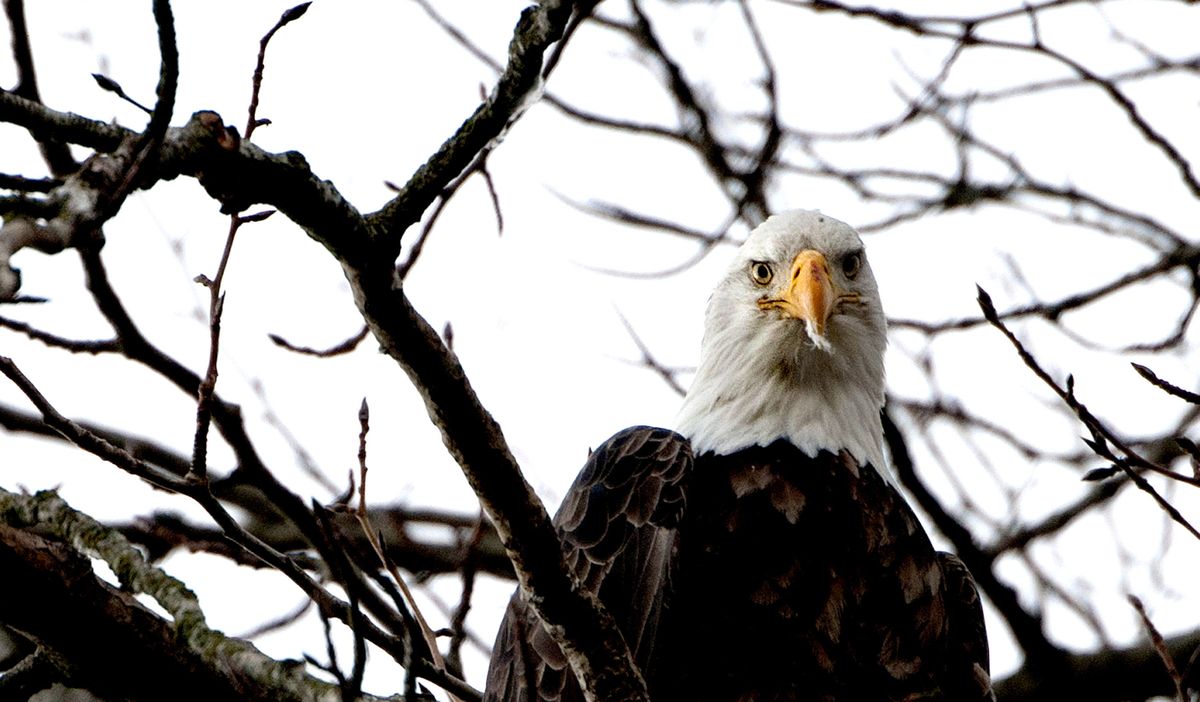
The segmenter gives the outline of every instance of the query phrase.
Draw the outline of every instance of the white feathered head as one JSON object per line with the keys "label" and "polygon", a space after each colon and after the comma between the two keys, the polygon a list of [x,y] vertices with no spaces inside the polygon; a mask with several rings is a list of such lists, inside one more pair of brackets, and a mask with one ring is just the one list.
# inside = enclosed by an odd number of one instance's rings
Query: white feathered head
{"label": "white feathered head", "polygon": [[691,440],[696,453],[728,454],[747,447],[786,439],[811,456],[822,450],[847,450],[860,464],[870,463],[889,480],[891,471],[883,456],[880,413],[884,400],[884,352],[886,344],[886,324],[877,286],[858,233],[847,224],[813,211],[796,211],[772,216],[752,232],[709,299],[699,369],[681,409],[676,428]]}

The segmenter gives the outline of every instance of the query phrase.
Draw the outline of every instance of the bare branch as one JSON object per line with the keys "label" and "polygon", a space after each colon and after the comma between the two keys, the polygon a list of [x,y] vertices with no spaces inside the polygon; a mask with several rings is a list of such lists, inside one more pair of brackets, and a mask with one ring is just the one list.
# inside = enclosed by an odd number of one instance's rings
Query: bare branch
{"label": "bare branch", "polygon": [[97,73],[93,73],[92,77],[101,89],[112,93],[128,103],[149,115],[153,115],[153,109],[145,106],[127,94],[117,81],[107,76]]}
{"label": "bare branch", "polygon": [[[997,315],[1000,320],[1009,320],[1027,316],[1037,316],[1056,322],[1064,313],[1084,306],[1135,284],[1179,267],[1194,269],[1200,260],[1200,248],[1185,245],[1151,264],[1125,274],[1103,285],[1065,297],[1055,302],[1047,303],[1036,303],[1011,309]],[[950,330],[966,329],[990,321],[985,317],[957,319],[940,323],[929,323],[916,320],[901,319],[891,320],[893,326],[916,329],[926,333],[935,333]]]}
{"label": "bare branch", "polygon": [[525,9],[515,31],[509,51],[509,62],[490,95],[439,150],[417,170],[393,200],[370,217],[371,226],[386,230],[388,241],[379,246],[394,261],[393,251],[398,251],[400,235],[415,222],[450,181],[466,169],[468,165],[522,113],[530,100],[538,98],[543,79],[540,73],[544,53],[549,46],[560,39],[575,5],[567,0],[542,0],[539,4]]}
{"label": "bare branch", "polygon": [[260,120],[257,116],[260,94],[265,65],[265,54],[270,41],[281,28],[303,16],[312,2],[305,2],[291,8],[283,13],[274,26],[262,37],[253,76],[251,98],[249,104],[247,121],[243,136],[248,141],[257,127],[270,121]]}
{"label": "bare branch", "polygon": [[286,349],[297,353],[319,357],[331,357],[345,354],[355,350],[360,343],[365,339],[369,332],[369,328],[365,324],[357,333],[343,341],[325,349],[316,349],[311,347],[295,345],[278,335],[270,333],[269,337],[273,343]]}
{"label": "bare branch", "polygon": [[[1162,509],[1196,538],[1200,540],[1200,532],[1168,501],[1163,498],[1143,477],[1133,470],[1132,465],[1140,466],[1179,481],[1200,486],[1200,481],[1171,471],[1143,458],[1129,447],[1074,397],[1073,382],[1069,377],[1066,388],[1059,386],[1040,365],[1008,328],[1004,325],[991,302],[990,297],[982,288],[978,288],[980,305],[986,319],[1004,334],[1017,351],[1023,362],[1071,408],[1079,419],[1094,435],[1089,445],[1097,454],[1113,462],[1125,472],[1141,490],[1147,492]],[[1119,458],[1108,450],[1105,439],[1122,453],[1123,458]]]}
{"label": "bare branch", "polygon": [[1160,378],[1151,370],[1145,366],[1137,363],[1132,363],[1133,368],[1145,379],[1155,386],[1174,396],[1178,397],[1193,405],[1200,405],[1200,394],[1186,390]]}
{"label": "bare branch", "polygon": [[37,329],[26,323],[6,318],[0,316],[0,326],[23,334],[30,338],[41,342],[50,347],[59,348],[73,352],[95,354],[119,351],[119,340],[115,339],[107,340],[80,340],[70,339]]}
{"label": "bare branch", "polygon": [[1137,612],[1150,639],[1151,644],[1161,660],[1164,668],[1175,687],[1176,702],[1189,702],[1183,688],[1182,678],[1175,665],[1171,653],[1162,636],[1149,617],[1141,600],[1133,595],[1129,595],[1128,600]]}
{"label": "bare branch", "polygon": [[[180,699],[312,700],[329,687],[303,674],[303,670],[272,660],[246,642],[228,638],[208,628],[195,597],[181,583],[146,563],[139,552],[119,535],[70,508],[54,494],[21,495],[0,491],[0,563],[5,571],[8,596],[0,604],[3,621],[37,637],[40,644],[71,664],[70,675],[80,684],[114,699],[160,700],[163,689],[175,690]],[[84,554],[105,559],[127,590],[149,594],[174,617],[166,621],[137,602],[129,593],[116,590],[98,579]],[[28,527],[56,536],[60,541],[49,540]]]}
{"label": "bare branch", "polygon": [[156,487],[174,492],[186,492],[190,487],[180,478],[163,472],[137,459],[122,449],[93,434],[80,425],[66,418],[55,409],[28,378],[24,375],[11,358],[0,356],[0,372],[6,376],[26,395],[39,411],[47,424],[74,444]]}
{"label": "bare branch", "polygon": [[[148,465],[127,452],[112,445],[59,414],[8,358],[0,357],[0,372],[7,376],[33,401],[49,424],[81,448],[114,465],[157,486],[192,497],[208,513],[231,540],[285,575],[311,597],[326,615],[340,619],[352,627],[360,627],[369,639],[398,658],[408,660],[413,666],[412,671],[456,693],[464,689],[460,682],[409,654],[404,643],[389,635],[364,618],[354,619],[352,608],[315,583],[294,561],[244,529],[209,492],[207,482],[163,476]],[[468,686],[463,699],[473,699],[477,696]],[[339,554],[339,550],[322,549],[322,555]],[[314,545],[329,547],[325,540],[317,538]]]}

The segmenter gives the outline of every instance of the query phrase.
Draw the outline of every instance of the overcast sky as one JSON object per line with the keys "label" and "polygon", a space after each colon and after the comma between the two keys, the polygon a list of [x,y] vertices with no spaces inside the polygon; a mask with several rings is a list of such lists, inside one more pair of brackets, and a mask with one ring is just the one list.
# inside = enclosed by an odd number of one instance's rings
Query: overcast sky
{"label": "overcast sky", "polygon": [[[610,201],[714,232],[728,215],[728,204],[692,156],[666,143],[582,127],[541,103],[516,124],[489,162],[503,214],[502,235],[482,179],[472,179],[447,209],[406,286],[416,306],[436,328],[452,323],[456,350],[485,405],[499,420],[531,483],[553,510],[591,447],[628,424],[671,425],[679,396],[644,368],[622,318],[673,368],[696,364],[706,295],[733,251],[727,245],[700,259],[692,241],[627,229],[579,213],[569,202]],[[339,486],[356,461],[359,401],[371,403],[371,499],[474,511],[474,499],[405,376],[368,341],[349,356],[323,361],[289,354],[270,344],[269,332],[316,348],[340,342],[362,326],[339,267],[327,253],[281,216],[242,230],[227,274],[220,393],[241,406],[264,455],[294,490],[328,500],[331,494],[304,475],[276,420],[302,442],[312,461]],[[273,120],[253,140],[268,151],[298,150],[362,212],[376,209],[472,110],[496,74],[434,25],[416,3],[318,3],[271,43],[259,115]],[[935,320],[974,314],[974,284],[988,286],[1003,309],[1025,301],[1031,289],[1050,299],[1116,276],[1144,253],[1118,239],[1100,244],[1069,231],[1047,238],[1037,217],[987,209],[907,224],[866,241],[890,317]],[[792,15],[780,4],[754,3],[765,38],[788,80],[779,88],[783,113],[813,130],[848,131],[894,115],[943,61],[946,49],[847,19]],[[194,181],[182,179],[134,196],[106,230],[104,257],[117,290],[151,340],[197,370],[208,353],[205,291],[191,279],[214,273],[228,221]],[[145,103],[152,103],[158,67],[154,28],[147,4],[38,0],[27,7],[43,97],[47,105],[140,129],[145,116],[96,87],[90,74],[101,71]],[[982,106],[974,117],[986,127],[1004,125],[1007,142],[1044,175],[1120,196],[1169,223],[1194,222],[1200,212],[1161,164],[1144,162],[1143,149],[1078,91],[1041,96],[1035,109],[1000,112]],[[194,404],[165,383],[112,357],[75,357],[0,331],[0,346],[65,414],[146,435],[188,454],[194,429]],[[1079,428],[1051,412],[1049,400],[996,334],[953,337],[932,350],[913,334],[893,334],[887,365],[892,392],[917,398],[931,391],[918,365],[925,354],[962,359],[939,367],[937,382],[1010,421],[1045,446],[1075,450]],[[243,125],[257,41],[291,2],[174,3],[182,65],[174,125],[199,108],[217,110],[230,124]],[[1138,629],[1120,599],[1127,590],[1146,594],[1161,622],[1193,623],[1197,594],[1154,585],[1154,573],[1122,571],[1121,552],[1160,546],[1161,514],[1132,497],[1119,505],[1144,531],[1087,522],[1042,557],[1098,586],[1112,613],[1104,627],[1115,642],[1134,641]],[[0,433],[0,486],[57,487],[71,504],[102,519],[121,520],[159,508],[202,516],[182,498],[166,497],[76,451]],[[611,31],[588,27],[576,39],[546,88],[571,104],[668,125],[677,119],[656,75]],[[754,55],[732,5],[651,6],[673,48],[716,102],[748,112],[764,105]],[[279,576],[243,572],[208,556],[175,555],[165,565],[196,589],[214,625],[235,635],[301,604],[303,597]],[[1131,435],[1154,429],[1181,411],[1130,373],[1124,357],[1086,356],[1064,339],[1048,336],[1039,347],[1060,370],[1075,372],[1082,393]],[[82,285],[77,255],[18,254],[26,295],[48,297],[49,304],[0,311],[65,336],[101,339],[109,334]],[[1164,286],[1128,293],[1078,325],[1104,343],[1159,336],[1172,326],[1175,290]],[[1135,61],[1096,12],[1078,11],[1043,23],[1042,32],[1103,68]],[[523,2],[463,0],[441,8],[488,56],[501,61]],[[816,208],[859,227],[884,216],[846,190],[799,177],[777,183],[770,197],[775,208]],[[1022,495],[1019,517],[1034,518],[1083,490],[1076,475],[1014,464],[1006,483]],[[1200,32],[1195,11],[1164,33],[1166,7],[1147,4],[1109,11],[1107,18],[1134,33],[1151,31],[1161,51],[1185,52]],[[1011,57],[980,58],[950,76],[950,89],[996,89],[1045,72],[1045,66]],[[933,134],[880,142],[870,157],[945,169],[955,154]],[[311,616],[294,628],[256,641],[273,656],[324,655],[319,623]],[[44,166],[22,130],[0,123],[0,172],[40,175]],[[471,629],[490,643],[511,583],[486,582],[477,597]],[[971,449],[949,443],[982,509],[1005,512],[1009,495],[979,476]],[[1070,612],[1050,606],[1047,616],[1057,637],[1075,647],[1093,647],[1096,639]],[[1167,584],[1195,578],[1196,545],[1176,544],[1160,575]],[[1164,130],[1196,151],[1195,110],[1156,113]],[[993,627],[994,669],[1001,676],[1019,663],[1002,627]],[[395,670],[376,655],[367,686],[374,691],[396,690]],[[468,679],[481,686],[485,658],[470,652]],[[1177,85],[1139,86],[1139,97],[1171,96]],[[453,603],[458,590],[452,577],[432,590]],[[14,388],[0,382],[0,401],[26,406]],[[1000,570],[1020,585],[1029,575],[1017,562]],[[230,453],[214,441],[212,465],[229,466]],[[0,59],[0,85],[14,85],[15,68]],[[1120,548],[1094,548],[1097,533],[1106,545],[1119,533]],[[1189,367],[1183,352],[1164,374]],[[1019,257],[1024,280],[1012,277],[1013,256]],[[997,447],[994,460],[1021,462]],[[601,10],[621,17],[622,4]]]}

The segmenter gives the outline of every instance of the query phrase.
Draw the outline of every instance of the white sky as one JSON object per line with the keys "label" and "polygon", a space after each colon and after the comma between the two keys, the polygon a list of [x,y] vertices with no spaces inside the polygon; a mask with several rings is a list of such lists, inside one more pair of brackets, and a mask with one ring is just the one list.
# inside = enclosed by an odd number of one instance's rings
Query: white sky
{"label": "white sky", "polygon": [[[499,237],[487,192],[475,178],[449,206],[406,287],[416,306],[436,328],[453,323],[456,349],[480,397],[500,421],[529,479],[553,510],[591,446],[631,423],[670,425],[679,400],[661,381],[630,364],[639,356],[619,320],[623,314],[666,365],[691,366],[697,358],[704,301],[730,251],[722,248],[682,274],[656,279],[613,277],[592,269],[651,272],[672,268],[695,253],[691,242],[624,230],[578,213],[559,199],[607,201],[711,230],[725,218],[726,203],[694,159],[676,147],[582,127],[539,104],[517,124],[490,160],[506,223]],[[358,404],[365,395],[371,404],[371,493],[375,501],[474,509],[473,497],[401,371],[366,342],[353,355],[325,361],[299,357],[273,347],[268,332],[304,345],[327,346],[352,335],[361,325],[336,262],[281,216],[242,230],[228,271],[219,392],[242,406],[259,448],[293,490],[330,497],[301,474],[285,441],[263,419],[272,410],[336,482],[355,464]],[[430,23],[414,2],[318,2],[272,42],[259,114],[274,120],[253,139],[267,150],[297,150],[363,212],[390,198],[383,181],[402,182],[472,110],[494,75]],[[906,225],[867,242],[890,316],[934,320],[975,314],[974,284],[984,284],[1002,309],[1028,300],[1002,256],[1016,256],[1029,284],[1048,300],[1107,280],[1148,255],[1121,241],[1096,242],[1027,215],[983,208]],[[892,117],[919,85],[909,76],[935,73],[945,50],[859,21],[795,14],[777,4],[752,5],[780,69],[782,108],[809,129],[846,131]],[[204,292],[191,278],[214,272],[228,222],[193,181],[180,180],[134,196],[107,230],[104,257],[117,290],[150,339],[196,370],[208,353]],[[1077,183],[1192,232],[1198,212],[1173,175],[1094,94],[1065,90],[1003,108],[981,104],[972,118],[1047,180]],[[1164,521],[1141,495],[1126,495],[1111,514],[1089,516],[1053,545],[1033,548],[1034,558],[1069,583],[1085,580],[1114,642],[1130,643],[1139,632],[1122,594],[1141,594],[1164,630],[1195,626],[1197,545],[1176,533],[1156,581]],[[152,102],[159,62],[148,6],[41,0],[27,7],[44,100],[51,106],[139,128],[144,116],[96,88],[89,74],[102,71],[144,102]],[[1030,441],[1065,452],[1077,449],[1078,426],[1056,417],[1049,399],[996,333],[984,330],[945,337],[930,348],[914,333],[895,333],[888,361],[892,392],[922,398],[932,391],[911,357],[924,353],[962,360],[938,365],[937,381],[975,411],[1030,432]],[[63,413],[148,436],[188,453],[195,423],[189,398],[117,358],[75,357],[0,331],[0,354],[12,356]],[[198,109],[213,109],[242,126],[258,38],[291,3],[176,2],[182,77],[174,124]],[[202,516],[182,498],[165,497],[91,458],[51,443],[0,433],[0,486],[57,487],[71,504],[102,519],[121,520],[162,508]],[[574,105],[670,126],[676,118],[653,73],[631,59],[631,48],[604,30],[581,31],[547,89]],[[734,8],[699,4],[668,10],[652,6],[671,47],[719,104],[740,110],[762,107],[753,60]],[[1128,433],[1153,432],[1183,409],[1135,377],[1124,358],[1088,353],[1033,324],[1023,328],[1055,371],[1075,373],[1082,398]],[[244,572],[213,557],[176,554],[165,565],[199,592],[213,625],[235,634],[296,607],[303,598],[278,576]],[[51,297],[51,304],[0,310],[67,337],[105,337],[108,332],[83,289],[77,256],[21,252],[25,294]],[[1067,322],[1106,344],[1160,336],[1170,330],[1183,297],[1164,286],[1144,286]],[[1084,491],[1076,475],[991,447],[1007,488],[1019,491],[1018,519],[1034,519]],[[1166,51],[1187,53],[1200,30],[1198,12],[1157,2],[1107,9],[1108,18]],[[1103,69],[1137,62],[1091,11],[1043,21],[1042,32]],[[1199,153],[1196,83],[1130,87],[1185,153]],[[789,176],[771,194],[775,207],[814,207],[854,224],[868,224],[886,213],[825,182]],[[932,171],[952,167],[954,153],[935,133],[918,133],[831,155],[848,163],[920,165]],[[502,58],[522,1],[440,3],[488,55]],[[948,90],[995,88],[1048,73],[1044,62],[980,53],[952,75]],[[947,432],[943,448],[981,509],[1003,519],[1010,503],[969,449]],[[295,627],[255,642],[275,656],[325,655],[318,621],[310,616]],[[0,124],[0,172],[41,174],[40,159],[20,129]],[[487,581],[480,586],[470,627],[489,643],[511,584]],[[1074,614],[1051,602],[1046,612],[1054,638],[1081,649],[1098,643]],[[1005,631],[993,624],[994,668],[1001,675],[1019,664]],[[1178,360],[1154,362],[1165,378],[1194,379],[1191,339]],[[375,655],[367,683],[374,692],[398,690],[394,668]],[[468,648],[468,679],[481,687],[485,659]],[[1000,574],[1025,587],[1029,571],[1009,559]],[[939,491],[949,485],[919,448],[917,457]],[[27,406],[12,387],[0,383],[0,401]],[[453,603],[458,589],[451,577],[433,590]],[[228,466],[229,453],[214,440],[212,465]],[[15,83],[14,67],[2,60],[0,86]],[[1196,497],[1180,493],[1178,505],[1196,515]],[[1004,31],[1023,39],[1028,26],[1016,21]]]}

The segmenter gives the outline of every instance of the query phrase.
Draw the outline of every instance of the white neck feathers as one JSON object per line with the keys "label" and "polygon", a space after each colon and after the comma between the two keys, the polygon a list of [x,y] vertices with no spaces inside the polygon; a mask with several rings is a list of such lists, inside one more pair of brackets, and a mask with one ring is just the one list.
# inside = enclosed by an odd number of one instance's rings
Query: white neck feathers
{"label": "white neck feathers", "polygon": [[736,343],[729,334],[705,346],[706,353],[677,419],[677,430],[690,439],[697,454],[708,452],[724,455],[752,446],[765,446],[784,438],[812,457],[823,449],[835,453],[845,448],[860,464],[871,463],[887,480],[895,482],[882,449],[883,438],[880,412],[883,402],[882,362],[872,363],[861,356],[854,358],[836,346],[831,352],[809,347],[782,364],[775,353],[754,351],[757,344]]}

